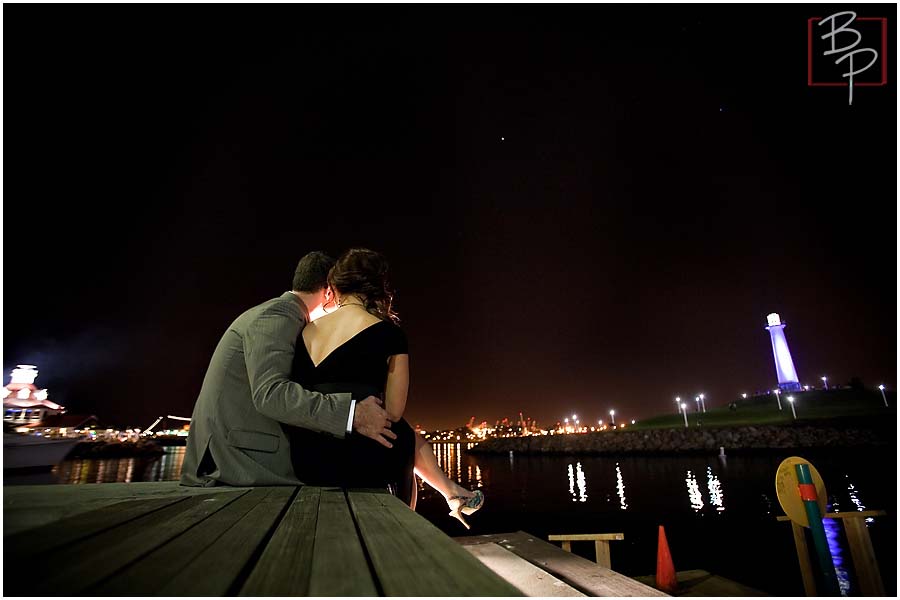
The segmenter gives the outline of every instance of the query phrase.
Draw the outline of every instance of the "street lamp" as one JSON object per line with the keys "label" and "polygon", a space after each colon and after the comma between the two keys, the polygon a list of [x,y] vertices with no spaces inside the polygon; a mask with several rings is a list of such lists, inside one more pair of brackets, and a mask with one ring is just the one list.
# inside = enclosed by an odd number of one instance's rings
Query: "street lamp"
{"label": "street lamp", "polygon": [[677,412],[679,412],[680,414],[682,406],[680,397],[676,397],[675,400],[677,407]]}
{"label": "street lamp", "polygon": [[700,396],[696,396],[695,399],[696,404],[697,402],[697,412],[700,412]]}
{"label": "street lamp", "polygon": [[810,387],[809,385],[805,385],[803,386],[805,391],[809,391]]}
{"label": "street lamp", "polygon": [[888,403],[886,399],[885,392],[885,387],[882,383],[877,387],[880,391],[883,398],[885,407],[888,407]]}
{"label": "street lamp", "polygon": [[795,410],[794,401],[794,397],[792,396],[788,396],[787,399],[789,401],[791,408],[793,416],[793,419],[796,420],[797,418]]}
{"label": "street lamp", "polygon": [[614,410],[610,410],[609,413],[611,417],[611,422],[614,427],[615,427],[615,423],[614,416],[615,412]]}
{"label": "street lamp", "polygon": [[682,410],[682,413],[684,418],[684,422],[685,428],[688,428],[688,421],[686,413],[686,404],[682,403],[680,406]]}
{"label": "street lamp", "polygon": [[742,393],[741,395],[743,399],[746,399],[747,398],[747,394],[746,393]]}
{"label": "street lamp", "polygon": [[701,393],[699,396],[701,403],[704,414],[706,412],[705,403],[705,398],[704,394]]}
{"label": "street lamp", "polygon": [[781,393],[780,389],[775,388],[777,389],[773,390],[773,392],[776,396],[778,406],[779,410],[783,410],[782,406],[780,402],[780,393]]}
{"label": "street lamp", "polygon": [[827,377],[824,376],[820,378],[823,380],[825,390],[828,390],[827,381]]}

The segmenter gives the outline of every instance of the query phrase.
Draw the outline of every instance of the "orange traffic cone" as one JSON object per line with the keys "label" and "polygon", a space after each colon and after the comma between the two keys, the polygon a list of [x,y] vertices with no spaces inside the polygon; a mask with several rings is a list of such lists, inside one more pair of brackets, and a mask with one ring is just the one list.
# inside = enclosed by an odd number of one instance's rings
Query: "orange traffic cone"
{"label": "orange traffic cone", "polygon": [[673,594],[677,587],[677,580],[674,566],[667,542],[663,525],[659,527],[658,547],[656,575],[656,588],[669,594]]}

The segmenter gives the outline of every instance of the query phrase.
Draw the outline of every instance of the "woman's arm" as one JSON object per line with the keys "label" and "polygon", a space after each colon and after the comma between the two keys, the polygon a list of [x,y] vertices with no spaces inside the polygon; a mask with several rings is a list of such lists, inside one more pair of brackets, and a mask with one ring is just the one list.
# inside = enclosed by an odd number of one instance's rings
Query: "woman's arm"
{"label": "woman's arm", "polygon": [[385,406],[389,419],[397,422],[403,415],[407,399],[409,383],[409,354],[398,354],[388,357],[388,371],[385,392]]}

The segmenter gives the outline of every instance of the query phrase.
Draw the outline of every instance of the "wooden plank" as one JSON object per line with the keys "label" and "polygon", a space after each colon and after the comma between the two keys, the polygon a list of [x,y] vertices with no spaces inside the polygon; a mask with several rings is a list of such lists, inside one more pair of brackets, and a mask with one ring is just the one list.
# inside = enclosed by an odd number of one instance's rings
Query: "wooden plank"
{"label": "wooden plank", "polygon": [[[837,519],[867,518],[871,517],[884,516],[887,514],[885,510],[869,510],[869,511],[826,513],[822,518]],[[777,521],[782,522],[790,521],[789,517],[785,515],[775,517]]]}
{"label": "wooden plank", "polygon": [[[259,541],[268,532],[265,516],[270,515],[269,524],[279,514],[293,494],[295,487],[266,488],[262,487],[250,491],[179,536],[89,590],[91,595],[107,596],[150,595],[224,595],[238,575]],[[247,520],[252,520],[251,515],[264,517],[261,521],[254,520],[253,527],[238,527]]]}
{"label": "wooden plank", "polygon": [[866,527],[864,517],[855,519],[845,519],[844,524],[854,565],[862,594],[866,596],[885,596],[885,590],[869,533]]}
{"label": "wooden plank", "polygon": [[494,572],[517,588],[523,595],[531,597],[585,597],[583,593],[522,558],[495,543],[470,545],[463,547],[470,553]]}
{"label": "wooden plank", "polygon": [[[262,547],[278,525],[279,521],[298,489],[292,486],[280,486],[267,489],[267,494],[263,497],[211,546],[168,582],[160,591],[161,595],[217,596],[234,595],[234,588],[243,583],[241,579],[255,556],[261,553]],[[210,578],[209,573],[216,573]]]}
{"label": "wooden plank", "polygon": [[806,595],[811,597],[817,595],[815,579],[813,572],[805,534],[805,528],[791,521],[792,531],[804,588]]}
{"label": "wooden plank", "polygon": [[171,497],[137,501],[123,501],[51,523],[10,536],[4,540],[4,546],[9,551],[4,554],[4,564],[9,572],[15,572],[15,567],[9,562],[21,564],[21,561],[49,551],[84,539],[184,500],[187,496]]}
{"label": "wooden plank", "polygon": [[304,486],[297,495],[272,536],[239,592],[243,596],[308,596],[310,573],[314,549],[316,525],[321,493],[321,487]]}
{"label": "wooden plank", "polygon": [[309,588],[309,596],[377,596],[379,593],[353,520],[344,491],[339,489],[322,491],[319,507],[315,538],[315,546],[311,569]]}
{"label": "wooden plank", "polygon": [[453,538],[459,543],[464,545],[486,543],[496,543],[544,570],[589,596],[608,596],[627,597],[668,596],[666,594],[602,566],[571,553],[565,552],[553,544],[521,531],[514,533]]}
{"label": "wooden plank", "polygon": [[418,596],[520,596],[518,590],[495,574],[429,522],[411,510],[396,498],[391,495],[350,491],[347,496],[366,549],[382,590],[387,595]]}
{"label": "wooden plank", "polygon": [[60,485],[41,485],[5,486],[3,493],[3,525],[4,537],[127,500],[146,499],[164,497],[187,497],[197,494],[210,494],[244,488],[205,488],[181,486],[177,482],[149,482]]}
{"label": "wooden plank", "polygon": [[174,538],[242,496],[247,491],[235,491],[230,493],[206,495],[197,495],[81,541],[50,552],[42,557],[42,562],[53,566],[37,578],[26,578],[22,580],[23,591],[30,595],[76,595],[104,580],[111,575]]}
{"label": "wooden plank", "polygon": [[553,534],[548,536],[549,541],[589,541],[604,540],[611,541],[624,540],[624,533],[604,533],[602,534]]}

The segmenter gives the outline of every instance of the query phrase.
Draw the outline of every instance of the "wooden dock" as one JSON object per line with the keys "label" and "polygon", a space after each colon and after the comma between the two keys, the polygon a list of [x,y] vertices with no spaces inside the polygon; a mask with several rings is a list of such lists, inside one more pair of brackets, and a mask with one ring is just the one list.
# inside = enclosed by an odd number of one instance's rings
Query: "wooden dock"
{"label": "wooden dock", "polygon": [[521,592],[432,525],[386,492],[313,487],[185,488],[172,483],[62,485],[4,487],[4,596],[224,596],[520,596]]}
{"label": "wooden dock", "polygon": [[667,594],[603,566],[566,551],[544,540],[521,531],[514,533],[453,538],[474,555],[527,596],[579,596],[652,597],[667,596]]}

